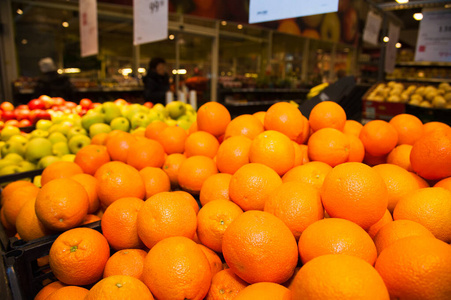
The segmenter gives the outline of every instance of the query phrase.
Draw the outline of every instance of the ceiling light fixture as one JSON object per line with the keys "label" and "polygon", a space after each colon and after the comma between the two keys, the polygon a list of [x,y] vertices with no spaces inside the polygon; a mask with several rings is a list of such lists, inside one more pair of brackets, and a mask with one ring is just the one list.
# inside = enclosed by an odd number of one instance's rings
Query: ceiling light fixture
{"label": "ceiling light fixture", "polygon": [[224,26],[228,25],[227,24],[227,21],[221,21],[221,25]]}
{"label": "ceiling light fixture", "polygon": [[16,12],[18,15],[22,15],[24,13],[22,9],[20,8],[19,7],[16,11]]}
{"label": "ceiling light fixture", "polygon": [[169,36],[168,38],[171,40],[174,40],[175,36],[172,34],[170,35]]}
{"label": "ceiling light fixture", "polygon": [[396,43],[395,47],[397,48],[401,48],[402,46],[402,44],[398,42],[399,43]]}
{"label": "ceiling light fixture", "polygon": [[383,38],[383,42],[387,43],[388,41],[389,43],[389,38],[390,37],[386,36]]}
{"label": "ceiling light fixture", "polygon": [[62,24],[62,26],[66,28],[69,27],[69,23],[67,21],[63,21]]}
{"label": "ceiling light fixture", "polygon": [[396,0],[396,2],[400,4],[404,4],[409,2],[409,0]]}
{"label": "ceiling light fixture", "polygon": [[243,25],[242,24],[238,24],[237,27],[237,28],[241,30],[243,27]]}
{"label": "ceiling light fixture", "polygon": [[415,13],[414,12],[413,17],[415,20],[419,21],[423,19],[423,14],[421,13]]}

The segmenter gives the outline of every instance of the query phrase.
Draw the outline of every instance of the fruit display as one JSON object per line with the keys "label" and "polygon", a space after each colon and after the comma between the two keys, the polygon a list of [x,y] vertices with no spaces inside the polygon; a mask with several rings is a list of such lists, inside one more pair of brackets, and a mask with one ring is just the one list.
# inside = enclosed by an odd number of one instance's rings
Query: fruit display
{"label": "fruit display", "polygon": [[[114,299],[313,299],[401,299],[448,299],[451,291],[451,127],[441,122],[424,123],[413,115],[401,114],[388,121],[374,120],[363,125],[347,118],[345,110],[335,102],[325,101],[315,105],[307,119],[292,102],[274,103],[268,110],[232,118],[225,106],[216,102],[208,102],[200,106],[190,127],[177,123],[187,118],[186,106],[176,102],[163,108],[104,103],[80,118],[82,132],[74,135],[92,136],[91,142],[77,151],[73,161],[56,161],[45,167],[41,175],[40,186],[26,181],[13,181],[2,190],[1,224],[8,236],[38,244],[39,238],[55,235],[40,259],[53,273],[54,281],[33,292],[37,299],[102,299],[114,294]],[[100,220],[101,231],[79,226]],[[114,120],[124,121],[130,128],[111,128]]]}
{"label": "fruit display", "polygon": [[382,102],[403,103],[428,108],[438,108],[451,109],[451,85],[447,82],[440,83],[438,86],[428,85],[426,86],[422,85],[401,83],[401,82],[390,81],[386,83],[379,83],[371,90],[366,98],[369,101]]}

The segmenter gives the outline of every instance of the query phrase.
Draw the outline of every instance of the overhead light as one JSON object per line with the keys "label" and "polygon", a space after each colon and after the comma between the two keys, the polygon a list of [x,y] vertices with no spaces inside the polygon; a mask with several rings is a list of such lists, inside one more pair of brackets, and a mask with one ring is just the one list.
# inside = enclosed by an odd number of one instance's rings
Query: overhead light
{"label": "overhead light", "polygon": [[389,38],[390,37],[386,36],[383,38],[383,42],[387,43],[388,41],[389,43]]}
{"label": "overhead light", "polygon": [[79,73],[82,71],[78,68],[66,68],[62,70],[64,71],[63,72],[68,74]]}
{"label": "overhead light", "polygon": [[62,24],[62,26],[66,28],[69,27],[69,23],[67,21],[63,21]]}
{"label": "overhead light", "polygon": [[396,0],[396,2],[400,4],[404,4],[409,2],[409,0]]}
{"label": "overhead light", "polygon": [[179,70],[173,69],[172,72],[172,74],[178,74],[183,75],[187,73],[187,70],[185,69],[177,69]]}
{"label": "overhead light", "polygon": [[237,28],[241,30],[243,27],[243,25],[242,24],[238,24],[237,27]]}
{"label": "overhead light", "polygon": [[18,15],[22,15],[24,13],[22,9],[20,8],[19,7],[16,11],[16,12]]}
{"label": "overhead light", "polygon": [[124,76],[126,76],[132,73],[132,69],[130,68],[122,68],[124,69],[119,69],[118,72]]}
{"label": "overhead light", "polygon": [[26,45],[28,42],[28,40],[26,39],[22,39],[21,43],[24,45]]}
{"label": "overhead light", "polygon": [[145,73],[146,71],[146,69],[144,68],[138,68],[138,72],[141,73]]}
{"label": "overhead light", "polygon": [[170,35],[169,36],[168,38],[171,40],[174,40],[175,36],[172,34]]}
{"label": "overhead light", "polygon": [[447,8],[451,8],[451,4],[445,4],[445,6],[443,7]]}
{"label": "overhead light", "polygon": [[421,13],[415,13],[414,12],[413,17],[415,20],[419,21],[423,19],[423,14]]}
{"label": "overhead light", "polygon": [[402,46],[402,44],[398,42],[398,43],[395,44],[396,49],[397,48],[401,48]]}
{"label": "overhead light", "polygon": [[227,21],[221,21],[221,25],[224,26],[228,25],[227,24]]}

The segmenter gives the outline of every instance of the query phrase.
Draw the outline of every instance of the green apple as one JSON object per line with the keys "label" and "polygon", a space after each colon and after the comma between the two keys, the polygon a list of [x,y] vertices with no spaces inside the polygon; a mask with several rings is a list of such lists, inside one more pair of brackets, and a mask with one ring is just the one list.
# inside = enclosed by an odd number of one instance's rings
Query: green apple
{"label": "green apple", "polygon": [[66,120],[66,114],[62,111],[56,111],[52,113],[51,114],[51,119],[54,124],[58,124],[61,123]]}
{"label": "green apple", "polygon": [[15,162],[14,160],[2,159],[0,161],[0,169],[6,166],[11,165],[16,165],[20,162]]}
{"label": "green apple", "polygon": [[15,135],[19,135],[20,133],[20,129],[17,127],[11,125],[7,125],[1,130],[0,134],[0,138],[2,141],[6,141],[10,139],[9,138]]}
{"label": "green apple", "polygon": [[14,135],[16,136],[12,136],[9,140],[10,141],[16,141],[23,145],[24,146],[26,146],[28,143],[28,138],[26,136],[22,135]]}
{"label": "green apple", "polygon": [[68,139],[64,134],[58,131],[53,131],[55,132],[50,133],[48,137],[48,140],[53,144],[60,142],[64,142],[67,143]]}
{"label": "green apple", "polygon": [[166,118],[165,117],[161,112],[153,109],[152,108],[148,114],[148,118],[149,116],[150,123],[157,120],[162,121]]}
{"label": "green apple", "polygon": [[90,126],[97,123],[105,123],[105,117],[103,113],[91,110],[81,118],[81,124],[84,129],[88,131],[89,131]]}
{"label": "green apple", "polygon": [[130,128],[130,123],[127,118],[123,117],[117,117],[113,119],[110,124],[112,130],[119,130],[123,131],[128,132]]}
{"label": "green apple", "polygon": [[34,138],[40,137],[47,138],[49,134],[49,132],[41,129],[35,129],[29,134],[29,138],[30,140]]}
{"label": "green apple", "polygon": [[79,150],[85,146],[90,144],[91,143],[91,139],[87,136],[85,135],[80,134],[73,136],[70,140],[69,139],[68,146],[72,154],[76,154]]}
{"label": "green apple", "polygon": [[29,161],[35,163],[36,163],[43,157],[48,155],[52,155],[52,144],[48,139],[39,137],[31,140],[29,142],[26,148],[25,154],[25,158]]}
{"label": "green apple", "polygon": [[139,127],[135,129],[132,129],[130,132],[130,133],[135,134],[141,131],[145,131],[146,129],[143,127]]}
{"label": "green apple", "polygon": [[19,166],[15,164],[11,164],[11,165],[6,166],[0,169],[0,176],[10,175],[12,174],[16,174],[21,172]]}
{"label": "green apple", "polygon": [[66,116],[66,121],[67,121],[73,124],[74,127],[81,127],[81,116],[77,114],[73,113]]}
{"label": "green apple", "polygon": [[41,158],[37,164],[37,168],[39,169],[43,169],[45,168],[54,162],[59,161],[61,161],[61,158],[56,156],[50,155],[48,156],[44,156],[46,157]]}
{"label": "green apple", "polygon": [[67,142],[59,142],[52,145],[52,151],[53,155],[60,157],[67,154],[70,154],[70,150]]}
{"label": "green apple", "polygon": [[67,135],[69,131],[73,126],[72,123],[65,121],[60,123],[52,125],[49,130],[49,133],[58,132],[60,132],[64,134],[65,135]]}
{"label": "green apple", "polygon": [[49,129],[53,124],[53,122],[49,120],[43,119],[41,119],[36,122],[36,129],[39,129],[43,130],[48,131]]}
{"label": "green apple", "polygon": [[74,127],[70,129],[67,135],[68,140],[75,135],[80,134],[87,135],[87,131],[84,128],[80,127]]}
{"label": "green apple", "polygon": [[165,118],[169,116],[169,114],[164,105],[160,103],[156,103],[152,108],[152,110],[154,110],[161,113]]}
{"label": "green apple", "polygon": [[167,104],[166,107],[165,107],[168,112],[170,118],[171,117],[172,119],[176,119],[185,114],[186,110],[186,106],[184,102],[178,101],[172,101]]}
{"label": "green apple", "polygon": [[63,155],[61,158],[62,161],[66,161],[73,162],[75,159],[76,155],[74,154],[66,154],[68,155]]}
{"label": "green apple", "polygon": [[0,161],[10,161],[14,163],[19,163],[19,162],[24,160],[24,158],[20,155],[16,153],[10,153],[3,157],[4,158]]}
{"label": "green apple", "polygon": [[7,142],[3,141],[0,141],[0,158],[1,156],[1,149],[5,144]]}
{"label": "green apple", "polygon": [[25,145],[18,141],[16,141],[9,139],[1,149],[1,153],[2,157],[5,157],[7,154],[12,153],[16,153],[23,157],[24,156],[27,145],[26,143]]}
{"label": "green apple", "polygon": [[176,121],[176,125],[186,130],[188,130],[190,127],[192,123],[192,122],[188,121],[190,120],[184,119],[180,119],[180,118]]}
{"label": "green apple", "polygon": [[25,160],[20,162],[16,165],[19,167],[20,171],[20,172],[24,172],[31,171],[36,169],[36,165],[28,161]]}
{"label": "green apple", "polygon": [[139,127],[147,127],[148,124],[150,124],[150,120],[151,121],[148,114],[141,112],[137,112],[131,119],[131,128],[135,129]]}
{"label": "green apple", "polygon": [[92,138],[96,135],[100,133],[108,133],[112,131],[110,125],[103,123],[98,123],[91,125],[89,128],[89,136]]}
{"label": "green apple", "polygon": [[144,109],[145,107],[139,104],[135,104],[137,103],[129,105],[128,105],[124,115],[127,119],[131,121],[132,117],[137,114],[140,113],[144,112]]}
{"label": "green apple", "polygon": [[104,114],[106,123],[110,124],[112,120],[118,117],[122,116],[121,109],[119,106],[112,102],[104,102],[102,105],[102,111]]}
{"label": "green apple", "polygon": [[163,121],[169,126],[173,126],[177,125],[177,121],[173,119],[169,118],[168,118]]}
{"label": "green apple", "polygon": [[41,180],[42,176],[40,175],[36,176],[33,179],[33,185],[34,183],[37,187],[41,188],[42,187],[41,182]]}

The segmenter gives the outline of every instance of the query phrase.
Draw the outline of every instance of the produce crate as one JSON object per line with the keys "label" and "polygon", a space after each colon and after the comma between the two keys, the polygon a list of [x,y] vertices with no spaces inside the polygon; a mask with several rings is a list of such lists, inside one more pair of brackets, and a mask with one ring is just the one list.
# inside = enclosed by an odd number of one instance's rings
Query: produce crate
{"label": "produce crate", "polygon": [[433,121],[437,121],[445,123],[451,126],[451,109],[437,108],[430,108],[417,106],[406,104],[406,113],[414,115],[420,119],[424,123]]}
{"label": "produce crate", "polygon": [[[44,258],[48,255],[53,243],[59,234],[56,235],[48,236],[42,238],[27,242],[19,240],[14,241],[11,246],[11,250],[2,254],[6,272],[6,277],[11,293],[12,299],[17,300],[34,299],[35,295],[48,283],[56,280]],[[101,232],[100,220],[92,223],[80,226],[94,229]],[[45,263],[38,263],[39,258]]]}
{"label": "produce crate", "polygon": [[403,103],[381,102],[374,101],[370,101],[362,99],[362,118],[370,120],[384,120],[388,121],[395,116],[406,112],[406,105]]}

